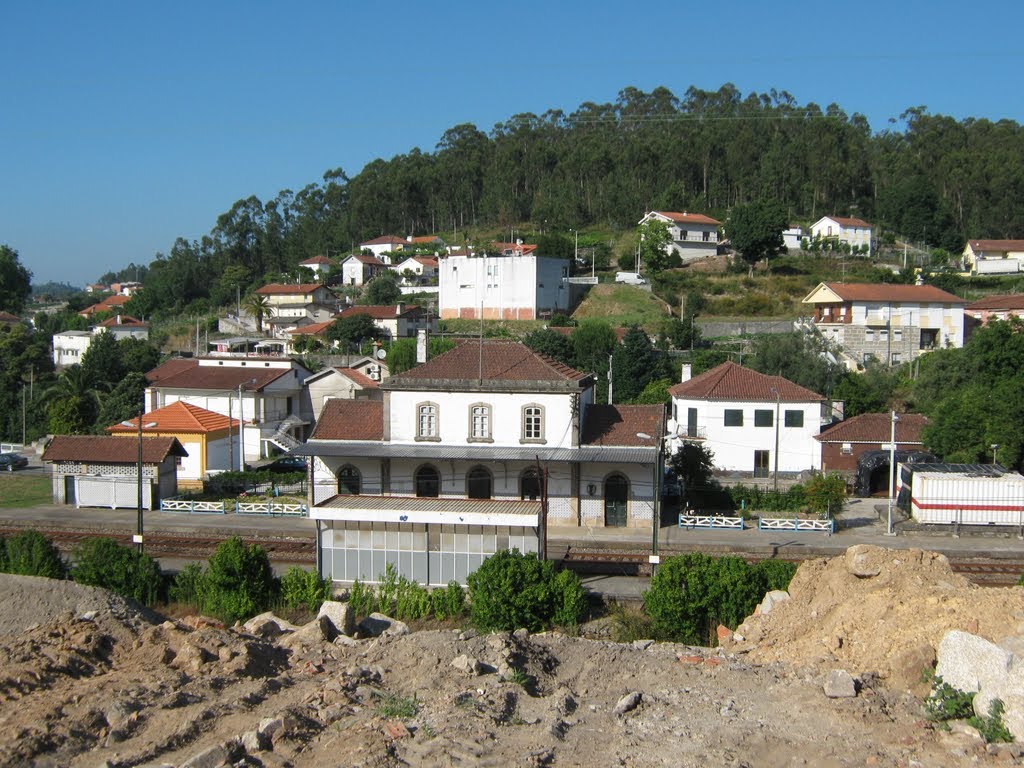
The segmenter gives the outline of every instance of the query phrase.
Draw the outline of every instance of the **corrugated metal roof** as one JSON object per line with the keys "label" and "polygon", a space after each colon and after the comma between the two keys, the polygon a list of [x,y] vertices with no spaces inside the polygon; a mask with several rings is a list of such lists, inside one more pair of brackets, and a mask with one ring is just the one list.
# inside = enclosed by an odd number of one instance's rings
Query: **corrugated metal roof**
{"label": "corrugated metal roof", "polygon": [[510,447],[493,447],[469,445],[459,446],[440,446],[433,444],[429,446],[356,441],[310,441],[296,448],[290,453],[307,456],[386,458],[415,458],[425,460],[448,460],[463,459],[481,461],[532,461],[537,457],[546,462],[599,462],[629,464],[650,464],[656,461],[658,451],[657,447],[617,447],[585,446],[578,448]]}

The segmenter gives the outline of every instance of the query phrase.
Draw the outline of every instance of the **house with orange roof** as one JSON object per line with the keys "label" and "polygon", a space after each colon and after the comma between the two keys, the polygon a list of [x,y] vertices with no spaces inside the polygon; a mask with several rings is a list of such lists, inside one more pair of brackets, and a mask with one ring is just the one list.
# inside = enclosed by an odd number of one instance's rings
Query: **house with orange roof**
{"label": "house with orange roof", "polygon": [[391,562],[402,576],[423,584],[462,583],[492,553],[513,548],[544,555],[544,526],[567,528],[628,528],[650,532],[660,513],[657,490],[660,481],[664,410],[660,405],[596,405],[593,376],[545,357],[514,341],[483,340],[466,343],[380,383],[383,399],[328,399],[310,439],[292,453],[313,457],[309,516],[317,521],[317,560],[323,577],[338,581],[376,581]]}
{"label": "house with orange roof", "polygon": [[391,269],[401,276],[403,284],[408,285],[436,284],[438,273],[438,257],[413,256],[390,266]]}
{"label": "house with orange roof", "polygon": [[387,264],[375,255],[361,254],[355,254],[345,259],[342,263],[342,276],[343,284],[347,286],[361,286],[368,282],[388,268]]}
{"label": "house with orange roof", "polygon": [[425,308],[400,302],[393,305],[355,305],[345,308],[337,315],[337,319],[366,315],[370,317],[386,339],[407,338],[415,337],[419,330],[424,329],[431,333],[436,333],[438,329],[438,318],[428,312]]}
{"label": "house with orange roof", "polygon": [[1004,274],[1021,272],[1024,264],[1024,240],[1004,239],[976,239],[967,241],[963,254],[964,269],[974,274]]}
{"label": "house with orange roof", "polygon": [[813,327],[829,344],[848,368],[855,369],[873,359],[893,365],[911,361],[929,350],[948,347],[962,347],[964,342],[964,308],[966,301],[937,287],[926,285],[873,284],[822,282],[802,300],[812,311],[811,320]]}
{"label": "house with orange roof", "polygon": [[303,395],[303,383],[311,371],[290,357],[231,357],[172,358],[147,373],[146,408],[147,414],[179,401],[205,409],[230,418],[241,418],[244,461],[254,462],[278,451],[292,449],[305,437],[312,420],[312,414]]}
{"label": "house with orange roof", "polygon": [[1024,294],[1002,294],[1000,295],[991,295],[966,304],[964,308],[965,323],[967,327],[967,337],[977,327],[985,324],[991,320],[1007,320],[1014,317],[1019,318],[1024,318]]}
{"label": "house with orange roof", "polygon": [[[182,458],[177,467],[177,483],[179,488],[201,488],[205,477],[210,472],[228,471],[238,468],[242,447],[241,440],[240,421],[182,401],[176,401],[167,406],[146,413],[142,418],[142,433],[144,437],[174,437],[184,448],[188,455]],[[139,423],[138,417],[129,422],[107,426],[106,431],[113,436],[137,439]]]}
{"label": "house with orange roof", "polygon": [[404,250],[411,244],[409,240],[392,235],[385,235],[358,244],[360,253],[367,253],[371,254],[387,265],[391,264],[396,260],[391,254],[399,253]]}
{"label": "house with orange roof", "polygon": [[318,278],[322,275],[339,266],[337,261],[324,255],[317,255],[299,262],[299,266],[305,267],[311,270]]}
{"label": "house with orange roof", "polygon": [[652,221],[658,221],[667,225],[672,241],[666,247],[666,254],[676,253],[684,263],[698,259],[716,255],[719,241],[720,222],[706,215],[687,212],[649,211],[639,222],[640,227]]}
{"label": "house with orange roof", "polygon": [[149,324],[131,316],[118,313],[94,326],[92,330],[93,336],[104,332],[108,332],[114,335],[115,339],[129,338],[148,339],[149,335]]}
{"label": "house with orange roof", "polygon": [[333,399],[354,399],[377,400],[383,399],[383,392],[380,388],[380,382],[388,378],[388,368],[385,361],[364,357],[353,361],[348,365],[327,367],[306,378],[305,389],[315,421],[319,419],[327,402]]}
{"label": "house with orange roof", "polygon": [[822,217],[810,227],[811,239],[828,240],[847,244],[854,253],[859,252],[870,256],[872,252],[872,225],[856,217],[844,217],[833,215]]}
{"label": "house with orange roof", "polygon": [[713,452],[716,470],[763,478],[779,475],[793,476],[821,468],[821,446],[815,440],[823,424],[831,422],[831,411],[824,397],[782,377],[762,374],[729,361],[695,377],[689,378],[689,366],[684,367],[683,380],[669,389],[672,410],[668,425],[669,444],[674,452],[687,442],[698,442]]}
{"label": "house with orange roof", "polygon": [[131,297],[119,294],[109,296],[97,303],[89,306],[78,313],[80,316],[88,318],[104,312],[115,312],[129,302]]}
{"label": "house with orange roof", "polygon": [[[895,451],[900,452],[924,450],[922,435],[928,420],[923,414],[899,413],[894,425],[891,413],[865,413],[836,423],[823,430],[815,439],[821,444],[822,456],[822,472],[836,471],[852,473],[857,470],[860,457],[869,451],[889,450],[890,438],[895,432]],[[888,489],[888,475],[885,470],[888,466],[887,460],[872,484],[871,490]]]}

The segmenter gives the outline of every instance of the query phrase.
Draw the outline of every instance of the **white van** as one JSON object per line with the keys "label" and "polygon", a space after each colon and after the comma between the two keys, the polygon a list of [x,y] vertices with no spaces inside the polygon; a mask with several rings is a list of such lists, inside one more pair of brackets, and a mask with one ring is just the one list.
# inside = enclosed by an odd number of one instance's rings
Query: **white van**
{"label": "white van", "polygon": [[616,273],[615,282],[620,283],[624,283],[637,285],[644,284],[647,282],[638,272],[624,272],[620,271]]}

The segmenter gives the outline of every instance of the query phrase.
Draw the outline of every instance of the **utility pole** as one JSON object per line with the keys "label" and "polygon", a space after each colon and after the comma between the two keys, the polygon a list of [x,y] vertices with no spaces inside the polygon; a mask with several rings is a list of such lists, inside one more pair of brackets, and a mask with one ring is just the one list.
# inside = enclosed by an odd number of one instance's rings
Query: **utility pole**
{"label": "utility pole", "polygon": [[889,470],[888,512],[887,519],[887,531],[886,535],[894,535],[893,522],[893,504],[895,473],[895,455],[896,445],[895,436],[896,424],[899,419],[894,409],[891,413],[891,427],[889,451],[890,451]]}

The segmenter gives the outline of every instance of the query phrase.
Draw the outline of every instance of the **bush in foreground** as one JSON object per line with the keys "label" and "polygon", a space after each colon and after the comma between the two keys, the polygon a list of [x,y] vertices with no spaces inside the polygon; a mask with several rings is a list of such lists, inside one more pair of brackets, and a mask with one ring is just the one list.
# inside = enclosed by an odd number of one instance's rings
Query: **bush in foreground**
{"label": "bush in foreground", "polygon": [[264,549],[257,545],[246,545],[237,535],[222,542],[209,560],[207,569],[197,585],[199,607],[205,613],[209,613],[228,623],[249,618],[269,609],[274,595],[275,582],[268,557]]}
{"label": "bush in foreground", "polygon": [[330,598],[331,592],[331,581],[322,578],[315,572],[306,570],[297,566],[293,566],[281,578],[280,584],[282,601],[290,608],[297,609],[304,606],[310,612],[317,612],[324,601]]}
{"label": "bush in foreground", "polygon": [[84,542],[76,551],[75,564],[71,576],[77,583],[104,588],[144,605],[151,606],[157,602],[162,586],[162,577],[159,565],[153,558],[130,547],[123,546],[108,538],[99,538]]}
{"label": "bush in foreground", "polygon": [[539,560],[535,553],[523,554],[516,549],[496,553],[484,560],[480,567],[467,578],[470,598],[470,620],[480,631],[527,629],[534,632],[544,629],[555,623],[569,626],[577,624],[583,617],[586,606],[586,598],[579,577],[567,570],[557,575],[552,562]]}
{"label": "bush in foreground", "polygon": [[658,638],[696,645],[709,644],[715,628],[719,623],[734,628],[750,614],[766,593],[766,571],[753,568],[741,557],[729,556],[717,558],[699,553],[691,553],[665,559],[652,579],[650,590],[644,593],[645,608],[653,620]]}
{"label": "bush in foreground", "polygon": [[21,531],[6,541],[3,567],[5,572],[19,575],[38,576],[56,579],[65,579],[67,574],[67,567],[55,545],[43,535],[35,531]]}

